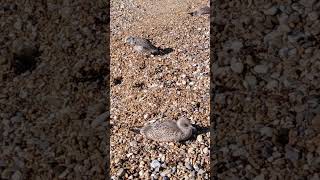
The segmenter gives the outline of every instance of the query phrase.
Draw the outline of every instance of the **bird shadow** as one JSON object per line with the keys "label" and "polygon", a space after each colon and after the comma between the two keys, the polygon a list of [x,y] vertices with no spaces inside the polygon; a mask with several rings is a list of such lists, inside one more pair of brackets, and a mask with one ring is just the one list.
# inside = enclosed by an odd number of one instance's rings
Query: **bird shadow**
{"label": "bird shadow", "polygon": [[190,16],[194,16],[194,12],[188,12],[190,13],[186,13],[189,14]]}
{"label": "bird shadow", "polygon": [[198,125],[194,125],[192,126],[196,128],[196,132],[194,132],[192,136],[187,140],[183,141],[181,141],[178,143],[185,145],[197,140],[197,136],[203,134],[208,133],[206,132],[210,132],[210,127],[203,127]]}
{"label": "bird shadow", "polygon": [[206,134],[204,133],[210,132],[210,127],[204,127],[197,125],[193,125],[197,130],[197,132],[195,134],[196,136],[202,134]]}
{"label": "bird shadow", "polygon": [[173,52],[173,48],[163,48],[165,49],[160,49],[160,51],[158,55],[163,56],[164,55],[171,54],[169,53]]}

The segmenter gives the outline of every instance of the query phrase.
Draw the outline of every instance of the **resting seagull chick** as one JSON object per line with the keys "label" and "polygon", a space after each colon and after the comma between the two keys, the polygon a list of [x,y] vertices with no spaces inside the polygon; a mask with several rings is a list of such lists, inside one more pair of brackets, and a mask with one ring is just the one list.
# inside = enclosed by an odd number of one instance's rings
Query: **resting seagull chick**
{"label": "resting seagull chick", "polygon": [[148,40],[143,38],[130,36],[125,39],[125,42],[131,45],[134,45],[134,49],[138,52],[146,54],[158,55],[161,54],[161,49],[156,47]]}
{"label": "resting seagull chick", "polygon": [[145,126],[140,129],[140,134],[141,134],[148,139],[150,139],[156,141],[165,142],[169,142],[171,141],[176,142],[183,141],[189,139],[196,130],[196,128],[192,126],[189,120],[185,118],[182,118],[177,121],[171,121],[173,120],[161,122],[157,122],[150,124],[145,125]]}
{"label": "resting seagull chick", "polygon": [[210,3],[209,1],[208,5],[206,5],[197,9],[196,11],[189,13],[187,13],[193,16],[200,16],[206,14],[210,14]]}

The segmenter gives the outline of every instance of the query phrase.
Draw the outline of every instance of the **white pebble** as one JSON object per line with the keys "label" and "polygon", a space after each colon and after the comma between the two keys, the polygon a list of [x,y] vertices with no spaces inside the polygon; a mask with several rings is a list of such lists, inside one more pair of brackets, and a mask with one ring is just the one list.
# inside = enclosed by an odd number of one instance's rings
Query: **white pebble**
{"label": "white pebble", "polygon": [[259,73],[264,74],[268,72],[268,67],[265,65],[257,65],[254,67],[254,71],[257,73]]}
{"label": "white pebble", "polygon": [[203,151],[204,154],[207,154],[208,152],[208,148],[206,147],[204,147],[202,151]]}

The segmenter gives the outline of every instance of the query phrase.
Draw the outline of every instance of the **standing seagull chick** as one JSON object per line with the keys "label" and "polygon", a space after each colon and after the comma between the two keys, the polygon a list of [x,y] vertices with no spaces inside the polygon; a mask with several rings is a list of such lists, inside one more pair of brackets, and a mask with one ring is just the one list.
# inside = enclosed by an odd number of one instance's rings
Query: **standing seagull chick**
{"label": "standing seagull chick", "polygon": [[126,38],[125,42],[131,45],[134,45],[134,49],[139,52],[147,54],[157,55],[160,54],[160,49],[154,46],[149,40],[142,38],[130,36]]}
{"label": "standing seagull chick", "polygon": [[183,119],[179,119],[177,122],[170,120],[171,121],[158,122],[151,124],[146,125],[142,128],[140,129],[140,133],[145,137],[152,140],[157,141],[165,142],[166,141],[173,141],[175,142],[182,141],[186,140],[191,137],[193,133],[196,129],[190,124],[190,121],[185,118],[181,118]]}
{"label": "standing seagull chick", "polygon": [[210,3],[209,1],[208,5],[207,5],[199,8],[195,11],[187,14],[190,14],[192,16],[200,16],[206,14],[210,14]]}

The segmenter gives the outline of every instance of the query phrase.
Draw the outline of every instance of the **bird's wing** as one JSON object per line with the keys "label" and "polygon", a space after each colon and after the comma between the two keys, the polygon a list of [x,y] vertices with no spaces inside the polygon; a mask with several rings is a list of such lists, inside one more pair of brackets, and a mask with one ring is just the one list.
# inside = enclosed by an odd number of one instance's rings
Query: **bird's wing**
{"label": "bird's wing", "polygon": [[170,121],[167,121],[163,122],[156,122],[152,124],[146,125],[143,129],[144,132],[150,131],[155,132],[171,132],[177,130],[178,128],[176,124],[176,123]]}
{"label": "bird's wing", "polygon": [[168,134],[175,133],[179,131],[179,129],[176,123],[177,122],[171,121],[166,121],[164,122],[163,122],[157,125],[156,129],[158,130],[167,132]]}
{"label": "bird's wing", "polygon": [[137,44],[139,46],[141,46],[147,48],[156,48],[149,40],[141,38],[138,38],[137,41],[136,45]]}
{"label": "bird's wing", "polygon": [[162,125],[167,126],[174,127],[175,128],[179,128],[177,126],[177,122],[170,120],[166,121],[165,121],[161,123]]}

